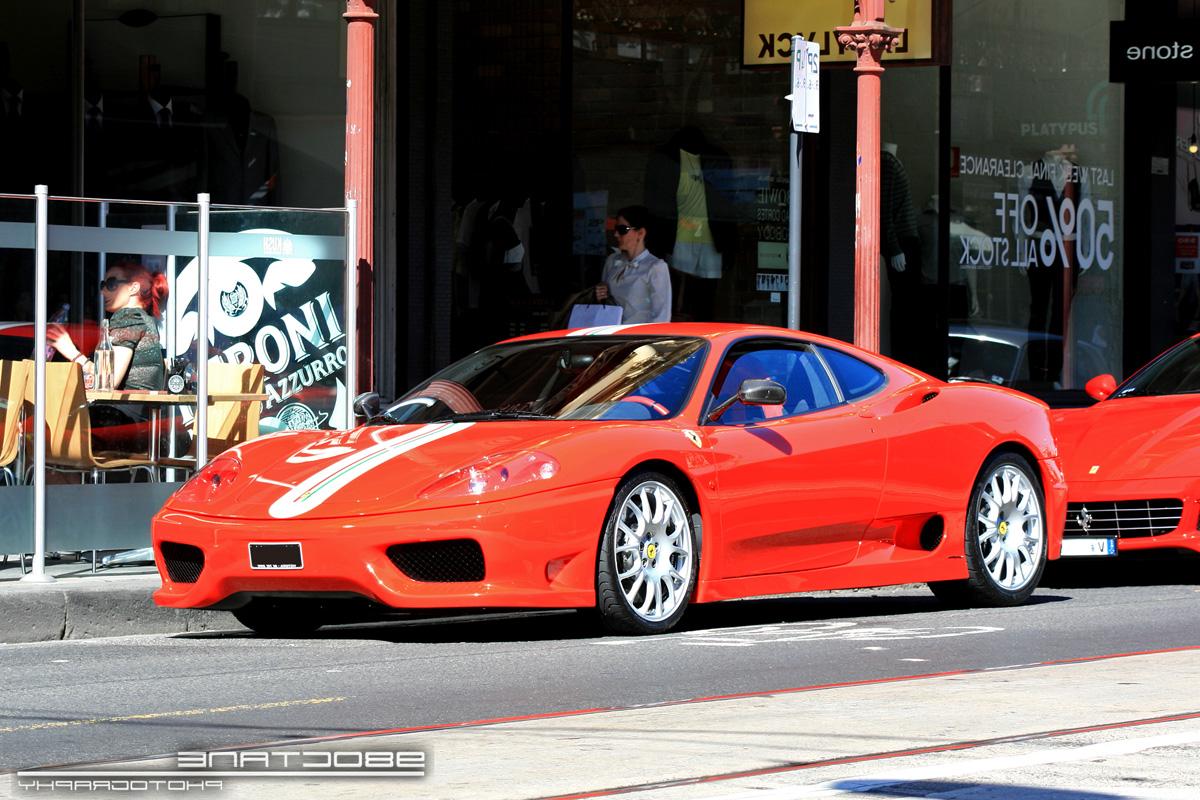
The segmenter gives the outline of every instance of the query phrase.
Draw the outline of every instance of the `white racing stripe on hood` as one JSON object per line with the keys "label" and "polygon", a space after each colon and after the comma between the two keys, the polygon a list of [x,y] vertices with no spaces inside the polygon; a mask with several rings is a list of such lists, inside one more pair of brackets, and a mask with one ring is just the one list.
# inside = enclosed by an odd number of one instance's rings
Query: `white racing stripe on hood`
{"label": "white racing stripe on hood", "polygon": [[611,335],[624,329],[637,326],[642,323],[632,323],[630,324],[593,327],[578,329],[567,334],[567,336]]}
{"label": "white racing stripe on hood", "polygon": [[384,463],[405,453],[437,440],[461,432],[475,423],[447,423],[429,423],[419,429],[385,441],[380,441],[331,464],[292,488],[270,506],[268,513],[275,518],[292,518],[316,509],[334,494],[355,479]]}

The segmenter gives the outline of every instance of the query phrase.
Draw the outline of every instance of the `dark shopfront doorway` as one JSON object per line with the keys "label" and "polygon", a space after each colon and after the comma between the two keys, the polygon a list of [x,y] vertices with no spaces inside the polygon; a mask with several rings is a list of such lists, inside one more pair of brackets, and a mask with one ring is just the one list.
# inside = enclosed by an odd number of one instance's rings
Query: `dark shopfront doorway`
{"label": "dark shopfront doorway", "polygon": [[[1175,271],[1176,189],[1187,184],[1187,161],[1175,162],[1177,130],[1192,85],[1145,84],[1132,91],[1108,81],[1106,42],[1110,20],[1153,13],[1139,3],[1017,0],[1006,4],[956,3],[943,14],[953,43],[945,65],[890,66],[884,77],[882,140],[889,145],[884,192],[895,245],[880,266],[883,350],[932,373],[1001,381],[1050,398],[1080,398],[1082,383],[1097,370],[1123,376],[1187,331],[1188,301],[1200,309],[1200,293]],[[488,341],[553,325],[568,296],[595,281],[604,252],[603,219],[622,205],[644,201],[648,158],[674,132],[693,123],[733,164],[720,178],[740,232],[735,250],[725,254],[714,318],[783,324],[784,307],[754,285],[763,251],[754,218],[764,210],[755,180],[786,190],[785,106],[779,99],[783,71],[740,66],[740,1],[692,2],[689,16],[665,0],[639,5],[637,21],[602,19],[596,2],[466,0],[453,4],[411,4],[397,31],[402,58],[397,107],[397,224],[401,340],[397,349],[397,390]],[[823,132],[806,143],[802,326],[849,340],[852,332],[854,211],[854,74],[833,67],[823,73]],[[1088,237],[1055,236],[1052,221],[1072,218],[1064,206],[1081,212]],[[1014,228],[1013,203],[1039,208],[1038,220]]]}

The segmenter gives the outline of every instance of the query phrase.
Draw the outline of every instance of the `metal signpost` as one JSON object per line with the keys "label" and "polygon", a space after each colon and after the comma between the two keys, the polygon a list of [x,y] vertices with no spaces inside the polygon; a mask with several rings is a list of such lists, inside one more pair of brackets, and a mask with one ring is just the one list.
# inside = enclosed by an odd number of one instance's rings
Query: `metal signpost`
{"label": "metal signpost", "polygon": [[801,35],[792,36],[791,84],[792,92],[787,98],[791,101],[792,131],[789,164],[788,324],[790,329],[800,329],[800,260],[801,228],[801,167],[803,148],[803,133],[818,133],[820,124],[819,73],[820,46],[815,43],[806,41]]}

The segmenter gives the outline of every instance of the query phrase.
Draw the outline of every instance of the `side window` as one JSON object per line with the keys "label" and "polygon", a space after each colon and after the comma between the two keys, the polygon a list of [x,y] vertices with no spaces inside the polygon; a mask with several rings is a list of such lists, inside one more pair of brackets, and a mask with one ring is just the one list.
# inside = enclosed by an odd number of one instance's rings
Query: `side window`
{"label": "side window", "polygon": [[819,347],[820,354],[826,361],[838,382],[847,401],[857,400],[874,392],[885,384],[885,376],[875,368],[860,360],[841,351],[825,347]]}
{"label": "side window", "polygon": [[785,387],[787,399],[781,406],[750,406],[735,402],[716,422],[723,424],[735,424],[796,415],[831,406],[838,402],[836,392],[820,362],[810,349],[795,347],[758,347],[751,348],[735,348],[726,358],[717,374],[718,378],[714,383],[714,405],[718,405],[736,394],[743,381],[751,378],[773,380]]}

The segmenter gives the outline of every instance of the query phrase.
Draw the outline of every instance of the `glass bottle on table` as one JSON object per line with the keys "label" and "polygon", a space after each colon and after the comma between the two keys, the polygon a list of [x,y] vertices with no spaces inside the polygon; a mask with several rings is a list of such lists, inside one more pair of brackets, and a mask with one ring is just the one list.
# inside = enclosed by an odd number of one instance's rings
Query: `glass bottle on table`
{"label": "glass bottle on table", "polygon": [[101,321],[101,331],[99,343],[96,348],[94,361],[95,367],[94,388],[99,391],[111,391],[115,389],[113,382],[114,363],[113,348],[109,330],[109,321],[106,319]]}

